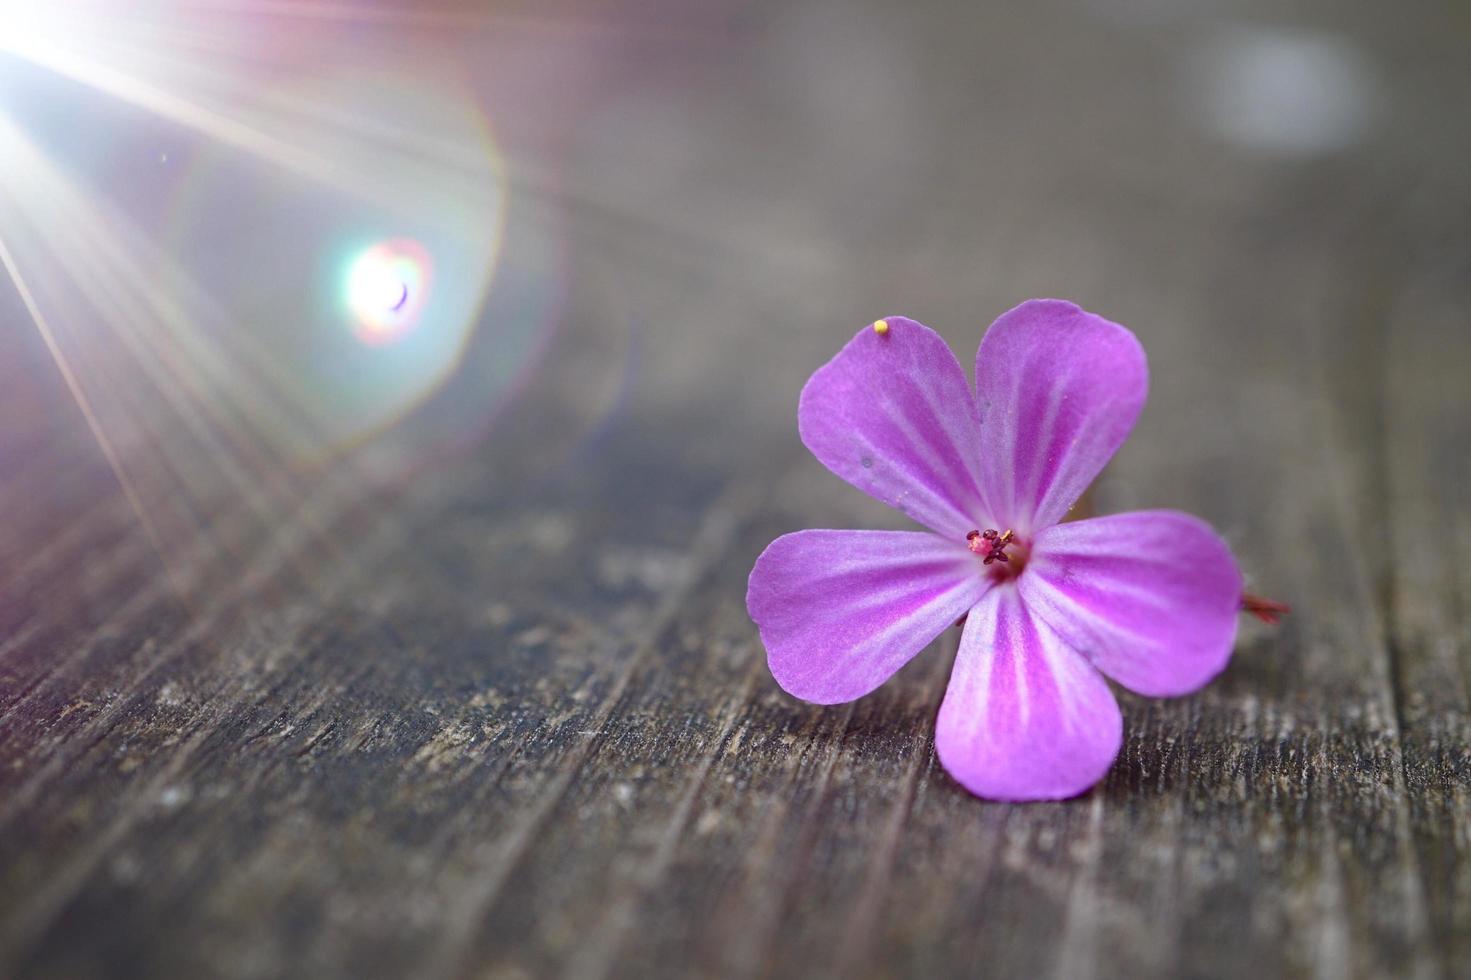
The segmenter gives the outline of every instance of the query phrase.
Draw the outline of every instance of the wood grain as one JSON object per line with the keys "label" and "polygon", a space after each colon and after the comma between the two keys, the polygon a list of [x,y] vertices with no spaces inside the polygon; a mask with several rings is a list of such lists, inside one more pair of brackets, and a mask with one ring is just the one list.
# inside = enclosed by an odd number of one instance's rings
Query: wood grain
{"label": "wood grain", "polygon": [[[512,187],[565,233],[571,269],[557,331],[522,393],[472,445],[389,471],[415,447],[381,442],[315,470],[281,466],[261,500],[221,478],[183,506],[180,472],[141,472],[138,493],[193,515],[199,530],[165,552],[180,596],[11,293],[0,296],[0,830],[0,977],[625,977],[677,976],[1454,977],[1471,961],[1471,265],[1465,114],[1464,16],[1429,3],[1378,16],[1329,4],[1259,5],[1241,21],[1335,37],[1371,64],[1381,111],[1364,140],[1338,152],[1287,158],[1223,143],[1179,105],[1182,63],[1223,24],[1194,13],[1155,23],[1093,4],[984,9],[817,5],[753,7],[692,64],[678,34],[639,49],[644,75],[617,96],[644,100],[665,140],[571,139],[556,180]],[[1152,398],[1132,439],[1094,491],[1099,512],[1168,505],[1201,514],[1229,537],[1254,587],[1294,606],[1279,629],[1245,623],[1231,669],[1196,697],[1156,701],[1122,693],[1127,742],[1105,783],[1077,801],[1015,807],[972,799],[937,765],[932,724],[958,638],[952,630],[870,698],[830,709],[795,702],[774,686],[743,604],[746,574],[767,541],[797,527],[903,526],[806,456],[793,425],[799,386],[862,322],[904,311],[936,326],[968,362],[985,322],[1023,297],[1064,294],[1135,328],[1151,357]],[[848,58],[895,66],[844,116]],[[451,385],[424,412],[452,407],[465,390]]]}

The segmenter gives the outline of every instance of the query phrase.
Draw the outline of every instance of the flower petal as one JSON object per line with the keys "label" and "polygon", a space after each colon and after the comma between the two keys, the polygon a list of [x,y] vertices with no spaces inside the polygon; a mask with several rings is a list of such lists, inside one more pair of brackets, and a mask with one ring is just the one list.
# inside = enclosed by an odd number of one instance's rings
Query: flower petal
{"label": "flower petal", "polygon": [[1128,436],[1146,398],[1148,378],[1145,355],[1135,336],[1123,327],[1060,300],[1030,300],[997,318],[982,340],[976,359],[977,403],[986,455],[982,458],[981,486],[992,515],[1025,537],[1059,520],[1072,506]]}
{"label": "flower petal", "polygon": [[980,513],[978,483],[980,454],[974,397],[960,365],[943,338],[925,326],[904,317],[888,317],[883,334],[867,327],[810,378],[802,393],[799,408],[800,437],[817,458],[838,476],[945,536],[960,540],[975,527]]}
{"label": "flower petal", "polygon": [[975,603],[990,585],[973,555],[963,546],[926,532],[807,530],[778,537],[757,560],[749,579],[747,606],[765,644],[771,673],[786,691],[804,700],[826,704],[850,701],[873,691]]}
{"label": "flower petal", "polygon": [[1174,696],[1197,690],[1226,667],[1234,645],[1242,590],[1241,574],[1227,546],[1203,520],[1173,511],[1147,511],[1108,516],[1054,526],[1037,534],[1027,568],[1017,582],[1028,607],[1109,676],[1130,689],[1149,696]]}
{"label": "flower petal", "polygon": [[1031,614],[1013,586],[993,588],[969,614],[937,725],[935,747],[946,770],[970,791],[983,797],[1005,800],[1062,799],[1080,794],[1106,775],[1122,743],[1122,715],[1107,684],[1094,667]]}

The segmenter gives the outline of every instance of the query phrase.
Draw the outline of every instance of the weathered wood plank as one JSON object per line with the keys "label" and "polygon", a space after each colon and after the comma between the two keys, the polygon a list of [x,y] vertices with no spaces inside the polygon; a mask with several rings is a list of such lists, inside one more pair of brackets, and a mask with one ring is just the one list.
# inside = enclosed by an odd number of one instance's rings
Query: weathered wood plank
{"label": "weathered wood plank", "polygon": [[[1324,161],[1287,163],[1223,147],[1182,119],[1167,77],[1210,25],[1182,19],[1161,35],[1096,8],[999,11],[760,9],[704,61],[689,96],[653,104],[669,144],[628,139],[614,168],[596,138],[570,147],[564,183],[525,189],[551,209],[564,205],[575,274],[563,326],[525,393],[476,453],[436,460],[398,487],[377,486],[360,457],[311,473],[283,468],[264,516],[226,479],[201,511],[212,535],[168,556],[217,575],[182,604],[40,348],[6,335],[0,408],[0,629],[0,974],[22,976],[956,976],[1453,976],[1471,954],[1467,526],[1465,175],[1386,138]],[[802,526],[900,526],[805,455],[794,434],[795,397],[808,374],[872,316],[905,310],[937,326],[968,362],[985,321],[1024,296],[1065,293],[1136,328],[1152,357],[1153,393],[1137,434],[1098,489],[1099,511],[1176,505],[1222,527],[1258,586],[1296,607],[1278,631],[1247,624],[1228,673],[1199,696],[1164,702],[1124,696],[1127,744],[1104,785],[1080,800],[1021,808],[975,801],[933,758],[932,723],[955,647],[953,630],[869,699],[833,709],[795,703],[772,684],[742,599],[752,559],[775,534]],[[1392,30],[1307,6],[1302,19],[1345,32],[1424,107],[1423,87],[1468,90],[1433,9],[1398,17]],[[874,112],[845,116],[827,96],[857,59]],[[1410,114],[1405,125],[1450,152],[1459,138]],[[145,497],[178,491],[175,475],[143,473]],[[1434,167],[1434,208],[1404,193]]]}
{"label": "weathered wood plank", "polygon": [[1447,975],[1462,972],[1471,958],[1471,704],[1468,670],[1471,659],[1471,451],[1471,389],[1466,375],[1471,362],[1470,295],[1471,253],[1453,252],[1429,259],[1395,296],[1384,326],[1381,386],[1385,464],[1379,520],[1388,557],[1389,622],[1404,729],[1404,763],[1412,831],[1440,962]]}

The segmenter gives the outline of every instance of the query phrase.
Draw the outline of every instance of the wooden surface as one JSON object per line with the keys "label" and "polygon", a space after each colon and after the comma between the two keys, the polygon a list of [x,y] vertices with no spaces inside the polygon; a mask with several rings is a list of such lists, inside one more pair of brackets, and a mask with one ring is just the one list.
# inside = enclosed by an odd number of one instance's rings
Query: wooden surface
{"label": "wooden surface", "polygon": [[[1471,957],[1471,242],[1468,22],[1460,5],[1216,8],[1092,2],[976,12],[817,6],[744,8],[692,57],[679,35],[635,48],[644,65],[624,93],[648,128],[567,140],[555,182],[514,181],[518,226],[557,211],[571,269],[556,333],[521,392],[473,447],[433,457],[385,486],[355,457],[275,481],[265,519],[229,493],[200,492],[193,509],[207,532],[173,561],[182,601],[10,288],[4,289],[0,451],[0,972],[5,977],[1033,976],[1467,976]],[[1098,511],[1172,505],[1203,515],[1231,540],[1254,587],[1295,607],[1280,629],[1245,625],[1231,669],[1199,696],[1159,702],[1123,693],[1126,745],[1106,781],[1080,800],[1024,807],[969,797],[937,766],[931,732],[957,635],[952,630],[876,694],[848,707],[809,707],[777,690],[743,605],[752,560],[777,533],[807,526],[903,526],[807,457],[794,431],[797,394],[807,375],[875,315],[903,312],[936,326],[968,360],[990,318],[1029,295],[1063,295],[1135,328],[1151,357],[1152,397],[1134,436],[1094,492]],[[1360,54],[1376,104],[1369,126],[1340,149],[1294,155],[1231,144],[1181,101],[1193,56],[1237,24],[1319,32]],[[148,502],[182,492],[162,470],[139,481]]]}

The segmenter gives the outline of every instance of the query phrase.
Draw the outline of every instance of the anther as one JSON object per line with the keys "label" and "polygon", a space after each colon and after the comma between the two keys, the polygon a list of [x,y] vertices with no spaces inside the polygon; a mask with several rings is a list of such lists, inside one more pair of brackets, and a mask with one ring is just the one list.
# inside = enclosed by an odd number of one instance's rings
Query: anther
{"label": "anther", "polygon": [[886,320],[881,319],[876,321],[872,324],[872,328],[875,333],[880,336],[886,336],[889,331],[889,325]]}

